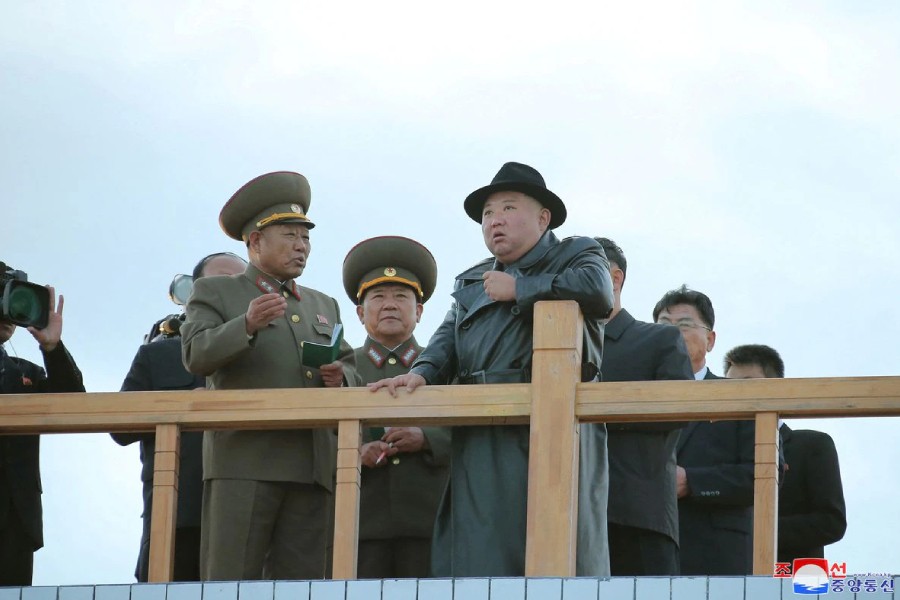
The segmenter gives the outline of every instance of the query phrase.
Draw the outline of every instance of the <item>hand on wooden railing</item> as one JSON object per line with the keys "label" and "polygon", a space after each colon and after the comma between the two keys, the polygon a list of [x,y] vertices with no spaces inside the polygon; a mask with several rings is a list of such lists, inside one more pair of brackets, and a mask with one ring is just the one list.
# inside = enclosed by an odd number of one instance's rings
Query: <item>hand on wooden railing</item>
{"label": "hand on wooden railing", "polygon": [[387,388],[392,397],[396,397],[398,389],[405,386],[407,392],[412,392],[418,387],[427,384],[426,380],[420,375],[412,373],[396,376],[397,377],[383,379],[373,383],[369,383],[367,387],[373,392],[383,388]]}

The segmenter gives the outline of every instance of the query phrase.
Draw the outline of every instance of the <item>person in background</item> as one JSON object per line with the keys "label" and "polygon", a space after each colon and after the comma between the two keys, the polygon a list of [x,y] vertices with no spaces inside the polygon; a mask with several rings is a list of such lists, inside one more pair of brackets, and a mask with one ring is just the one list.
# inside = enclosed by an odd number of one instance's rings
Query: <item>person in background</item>
{"label": "person in background", "polygon": [[[200,581],[199,560],[202,495],[202,432],[183,432],[180,437],[179,472],[173,581]],[[181,361],[181,341],[177,329],[173,334],[156,336],[153,341],[139,347],[120,391],[155,391],[205,389],[205,378],[188,372]],[[124,446],[140,441],[141,477],[143,485],[143,527],[135,575],[138,582],[148,582],[149,555],[155,457],[155,433],[112,433],[112,438],[119,444]],[[242,274],[248,264],[236,255],[226,252],[208,255],[199,261],[193,271],[194,281],[207,276]]]}
{"label": "person in background", "polygon": [[[675,491],[676,475],[675,448],[683,422],[661,422],[657,423],[608,424],[610,488],[608,519],[611,572],[612,576],[641,575],[675,575],[679,574],[678,541],[678,502]],[[691,364],[682,336],[674,328],[636,320],[622,305],[621,296],[627,272],[627,263],[623,250],[609,238],[595,238],[603,248],[609,261],[614,293],[614,309],[605,329],[601,374],[603,382],[618,381],[693,380]]]}
{"label": "person in background", "polygon": [[[40,439],[38,435],[2,435],[0,439],[0,586],[28,586],[32,584],[34,552],[43,546],[43,529],[40,472]],[[64,299],[61,294],[57,305],[54,287],[49,287],[49,319],[46,327],[39,329],[29,326],[28,331],[39,345],[46,371],[34,363],[8,355],[5,345],[15,333],[16,324],[8,320],[0,320],[0,394],[85,392],[81,373],[61,340]]]}
{"label": "person in background", "polygon": [[[676,493],[679,501],[680,575],[746,575],[752,573],[752,537],[755,454],[755,427],[752,420],[692,421],[682,430],[676,448]],[[683,287],[665,293],[653,310],[654,322],[677,327],[684,339],[690,358],[695,380],[720,379],[707,368],[706,359],[715,344],[715,315],[712,303],[706,294]]]}
{"label": "person in background", "polygon": [[[779,490],[778,523],[778,562],[791,562],[798,558],[824,558],[824,547],[842,539],[847,528],[846,511],[838,456],[833,439],[826,433],[813,430],[793,430],[783,422],[780,427],[785,467],[784,478]],[[734,347],[724,356],[724,371],[727,378],[739,379],[756,378],[783,378],[785,374],[784,362],[776,350],[766,345],[751,344]]]}

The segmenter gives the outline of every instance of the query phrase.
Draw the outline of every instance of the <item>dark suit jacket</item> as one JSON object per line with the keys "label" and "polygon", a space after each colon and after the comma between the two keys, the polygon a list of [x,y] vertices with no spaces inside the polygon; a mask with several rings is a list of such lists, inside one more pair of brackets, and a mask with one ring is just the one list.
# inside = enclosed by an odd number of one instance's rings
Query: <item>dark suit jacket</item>
{"label": "dark suit jacket", "polygon": [[787,470],[779,493],[778,562],[789,562],[796,558],[824,557],[824,546],[840,540],[846,531],[846,512],[837,453],[832,438],[826,433],[810,430],[792,430],[785,423],[780,428]]}
{"label": "dark suit jacket", "polygon": [[[678,510],[675,489],[675,448],[682,423],[616,424],[608,425],[608,447],[610,478],[608,522],[660,532],[678,542]],[[682,337],[675,327],[637,321],[624,308],[606,325],[601,373],[602,381],[686,380],[693,378],[690,360]]]}
{"label": "dark suit jacket", "polygon": [[[184,367],[181,358],[181,338],[162,339],[140,346],[121,388],[123,392],[140,391],[186,390],[205,387],[205,377],[189,374]],[[199,432],[186,432],[181,435],[177,516],[176,527],[200,527],[200,520],[202,501],[202,444],[203,434]],[[152,510],[155,439],[154,433],[113,433],[112,438],[121,445],[127,445],[140,440],[144,507],[143,511],[144,531],[141,542],[142,548],[149,545],[149,529]]]}
{"label": "dark suit jacket", "polygon": [[[14,436],[0,436],[0,528],[17,514],[31,539],[35,551],[43,546],[41,488],[39,465],[39,435],[18,435]],[[83,377],[61,341],[55,350],[43,354],[46,371],[34,363],[8,356],[0,345],[0,394],[84,392]]]}
{"label": "dark suit jacket", "polygon": [[[690,422],[683,430],[677,445],[677,461],[686,471],[691,494],[679,501],[681,575],[743,575],[752,573],[752,538],[755,444],[755,425],[753,421]],[[720,379],[709,371],[704,379]]]}

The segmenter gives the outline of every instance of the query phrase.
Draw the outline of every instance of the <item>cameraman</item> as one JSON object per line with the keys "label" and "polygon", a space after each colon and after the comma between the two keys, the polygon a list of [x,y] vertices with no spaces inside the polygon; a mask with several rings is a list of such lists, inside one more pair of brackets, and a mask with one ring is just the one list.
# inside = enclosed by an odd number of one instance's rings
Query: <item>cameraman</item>
{"label": "cameraman", "polygon": [[[39,436],[35,435],[0,436],[0,586],[28,586],[32,584],[33,553],[43,546],[41,490],[39,467]],[[47,325],[43,329],[27,328],[40,346],[46,371],[36,364],[9,355],[3,346],[15,332],[16,324],[0,319],[0,394],[85,392],[81,373],[61,341],[62,319],[64,300],[61,294],[57,308],[54,287],[49,287],[49,317]]]}
{"label": "cameraman", "polygon": [[[173,581],[199,581],[200,518],[202,502],[202,432],[186,432],[181,435],[175,551]],[[152,331],[150,339],[155,340],[140,346],[120,391],[147,391],[186,390],[205,387],[205,378],[187,373],[182,362],[180,337],[177,331],[155,337]],[[139,582],[148,582],[150,533],[153,492],[155,437],[154,433],[113,433],[112,437],[120,445],[127,445],[140,440],[144,507],[143,515],[143,530],[135,576]],[[193,280],[208,276],[244,273],[246,261],[231,253],[216,253],[203,258],[194,268]]]}

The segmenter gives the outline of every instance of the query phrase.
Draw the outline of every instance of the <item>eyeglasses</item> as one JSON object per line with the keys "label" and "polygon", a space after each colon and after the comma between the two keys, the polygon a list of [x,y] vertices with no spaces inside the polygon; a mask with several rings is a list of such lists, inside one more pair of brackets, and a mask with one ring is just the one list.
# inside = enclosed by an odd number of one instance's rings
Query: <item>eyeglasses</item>
{"label": "eyeglasses", "polygon": [[657,323],[664,324],[673,325],[677,327],[682,331],[686,331],[699,328],[709,331],[713,330],[711,328],[689,319],[683,319],[676,322],[671,321],[665,318],[660,318]]}

